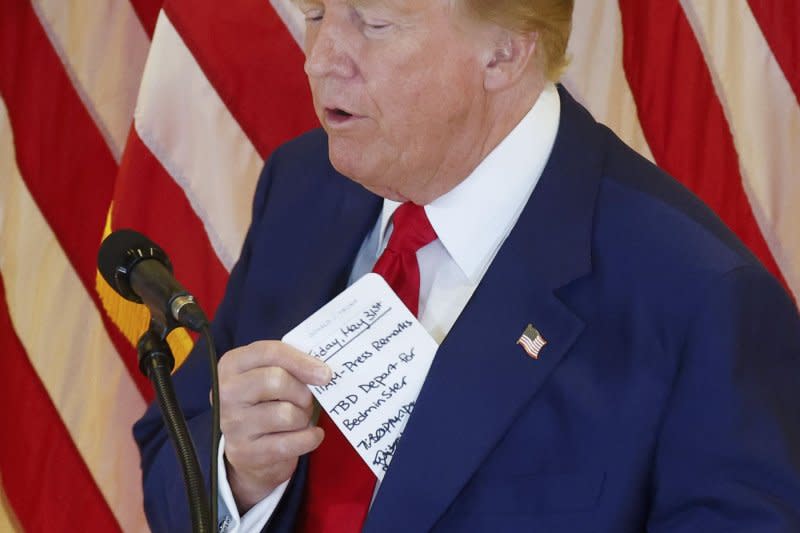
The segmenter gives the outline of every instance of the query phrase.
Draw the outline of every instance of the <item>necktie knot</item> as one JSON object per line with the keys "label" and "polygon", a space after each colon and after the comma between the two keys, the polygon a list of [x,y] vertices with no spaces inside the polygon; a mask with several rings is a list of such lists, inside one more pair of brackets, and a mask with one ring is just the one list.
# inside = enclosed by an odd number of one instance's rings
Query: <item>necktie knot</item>
{"label": "necktie knot", "polygon": [[373,272],[382,275],[387,282],[414,315],[418,315],[418,308],[420,284],[420,274],[416,254],[419,249],[436,239],[436,234],[427,217],[423,207],[410,202],[406,202],[397,208],[393,216],[394,228],[386,248],[374,266]]}
{"label": "necktie knot", "polygon": [[422,247],[436,239],[436,233],[428,219],[423,206],[417,205],[411,202],[406,202],[397,208],[393,217],[393,231],[386,249],[401,253],[414,253]]}

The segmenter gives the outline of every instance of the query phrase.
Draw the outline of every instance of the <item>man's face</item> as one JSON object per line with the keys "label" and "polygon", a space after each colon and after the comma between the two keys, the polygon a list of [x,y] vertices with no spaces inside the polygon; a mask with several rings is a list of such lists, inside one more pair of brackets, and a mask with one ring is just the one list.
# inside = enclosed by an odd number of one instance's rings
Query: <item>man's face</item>
{"label": "man's face", "polygon": [[306,67],[316,112],[329,137],[329,157],[337,170],[380,195],[402,201],[411,199],[419,203],[427,202],[453,187],[475,167],[473,152],[480,152],[484,129],[488,129],[481,54],[474,31],[468,30],[463,17],[453,11],[452,0],[298,0],[306,19]]}

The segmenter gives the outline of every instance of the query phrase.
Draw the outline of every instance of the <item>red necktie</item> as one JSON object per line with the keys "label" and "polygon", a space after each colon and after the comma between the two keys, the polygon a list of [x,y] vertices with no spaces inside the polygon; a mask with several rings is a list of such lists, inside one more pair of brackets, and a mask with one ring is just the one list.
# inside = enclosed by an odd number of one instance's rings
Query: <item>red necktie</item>
{"label": "red necktie", "polygon": [[[318,425],[325,430],[325,439],[318,449],[310,455],[308,475],[305,488],[305,497],[297,531],[305,533],[352,533],[360,531],[365,520],[374,490],[376,479],[372,472],[327,415],[322,411]],[[376,263],[373,272],[381,274],[415,316],[418,311],[420,277],[416,251],[434,240],[436,235],[425,214],[424,207],[408,202],[398,207],[393,216],[394,228],[387,247]]]}

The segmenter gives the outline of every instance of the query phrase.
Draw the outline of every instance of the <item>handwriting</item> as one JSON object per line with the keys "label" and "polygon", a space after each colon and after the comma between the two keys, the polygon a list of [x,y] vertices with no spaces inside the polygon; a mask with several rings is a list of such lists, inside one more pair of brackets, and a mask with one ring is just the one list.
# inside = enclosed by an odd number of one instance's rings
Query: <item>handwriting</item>
{"label": "handwriting", "polygon": [[437,348],[436,343],[402,303],[380,276],[370,273],[357,281],[284,337],[284,341],[327,363],[332,371],[331,381],[324,385],[309,385],[309,389],[378,479],[382,478],[394,456],[397,445],[414,408],[414,404]]}
{"label": "handwriting", "polygon": [[373,465],[381,468],[385,472],[388,470],[389,464],[396,450],[400,437],[399,436],[383,450],[378,450],[375,455],[373,461]]}
{"label": "handwriting", "polygon": [[338,370],[336,370],[333,374],[331,379],[329,383],[325,385],[321,386],[313,386],[313,391],[317,393],[317,394],[321,394],[325,392],[329,389],[335,387],[339,381],[339,380],[345,375]]}
{"label": "handwriting", "polygon": [[394,330],[387,335],[371,342],[372,347],[377,351],[379,351],[389,345],[394,338],[413,325],[412,321],[406,320],[398,323]]}
{"label": "handwriting", "polygon": [[366,437],[358,442],[356,446],[361,449],[368,450],[381,442],[384,438],[392,433],[396,426],[401,425],[404,420],[410,416],[416,403],[412,401],[401,406],[397,413],[389,417],[383,422],[372,432],[368,433]]}
{"label": "handwriting", "polygon": [[415,348],[413,347],[407,352],[401,352],[398,357],[400,361],[404,363],[408,363],[412,361],[414,359],[415,355]]}
{"label": "handwriting", "polygon": [[342,412],[345,412],[355,405],[358,401],[358,395],[354,394],[349,394],[342,399],[335,403],[330,409],[331,413],[338,415]]}
{"label": "handwriting", "polygon": [[363,317],[339,327],[339,335],[308,351],[309,354],[327,362],[361,335],[377,324],[379,320],[391,311],[391,307],[384,309],[384,304],[379,301],[370,305],[370,307],[363,312]]}
{"label": "handwriting", "polygon": [[399,367],[394,363],[389,363],[387,366],[385,371],[374,377],[366,383],[363,383],[358,385],[362,392],[366,392],[386,386],[386,381],[394,372]]}
{"label": "handwriting", "polygon": [[383,307],[383,302],[379,301],[369,306],[371,307],[363,312],[364,316],[369,320],[373,320],[377,318],[379,313]]}
{"label": "handwriting", "polygon": [[338,338],[332,340],[317,348],[308,352],[313,356],[322,359],[327,355],[329,351],[335,348],[337,353],[341,349],[342,345],[342,341]]}
{"label": "handwriting", "polygon": [[383,307],[383,303],[379,301],[370,305],[370,306],[367,310],[363,311],[363,317],[355,322],[345,325],[340,328],[340,332],[343,336],[347,337],[370,327],[375,321],[383,315],[379,314]]}
{"label": "handwriting", "polygon": [[342,423],[348,431],[351,431],[358,426],[366,421],[369,415],[380,408],[387,400],[383,398],[379,398],[370,404],[370,406],[365,409],[358,412],[358,415],[351,419],[343,418]]}
{"label": "handwriting", "polygon": [[344,361],[343,365],[350,373],[354,372],[359,365],[365,362],[374,355],[373,352],[367,350],[363,352],[354,359],[350,361]]}

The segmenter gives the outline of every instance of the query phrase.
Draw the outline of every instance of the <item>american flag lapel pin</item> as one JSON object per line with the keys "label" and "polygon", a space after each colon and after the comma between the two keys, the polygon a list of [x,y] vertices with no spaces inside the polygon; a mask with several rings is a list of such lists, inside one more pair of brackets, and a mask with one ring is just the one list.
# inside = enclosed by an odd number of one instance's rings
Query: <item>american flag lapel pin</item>
{"label": "american flag lapel pin", "polygon": [[541,334],[532,324],[528,324],[525,330],[517,342],[525,351],[528,355],[535,359],[538,359],[540,351],[547,343],[547,342]]}

